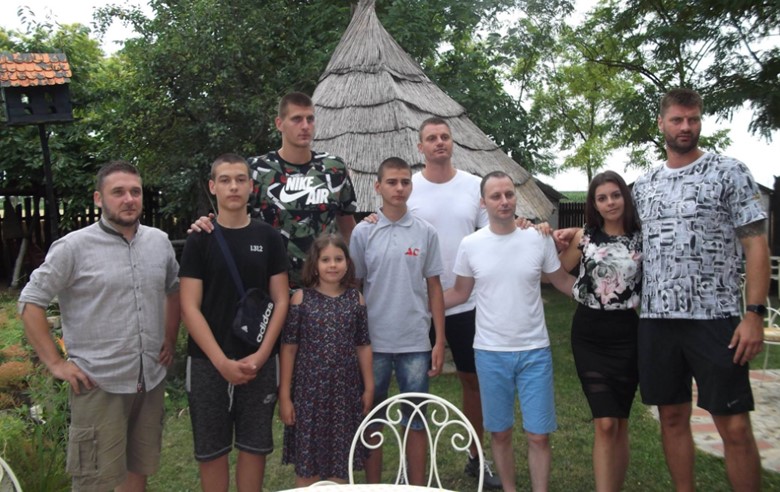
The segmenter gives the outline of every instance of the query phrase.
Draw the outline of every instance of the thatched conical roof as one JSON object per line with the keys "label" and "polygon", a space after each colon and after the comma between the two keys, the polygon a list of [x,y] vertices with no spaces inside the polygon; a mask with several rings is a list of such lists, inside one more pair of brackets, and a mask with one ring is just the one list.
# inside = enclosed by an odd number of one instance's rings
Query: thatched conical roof
{"label": "thatched conical roof", "polygon": [[507,155],[468,118],[464,108],[453,100],[427,77],[418,63],[404,51],[379,22],[374,9],[375,0],[361,0],[313,95],[317,121],[317,129],[313,147],[319,151],[326,151],[344,158],[350,170],[357,194],[359,212],[375,211],[377,204],[373,185],[379,163],[389,156],[399,156],[417,168],[424,164],[424,158],[417,150],[419,124],[426,118],[436,116],[445,119],[451,128],[454,143],[453,163],[456,168],[481,176],[495,170],[502,170],[514,179],[518,194],[517,215],[546,220],[553,211],[553,206],[538,187],[529,173]]}

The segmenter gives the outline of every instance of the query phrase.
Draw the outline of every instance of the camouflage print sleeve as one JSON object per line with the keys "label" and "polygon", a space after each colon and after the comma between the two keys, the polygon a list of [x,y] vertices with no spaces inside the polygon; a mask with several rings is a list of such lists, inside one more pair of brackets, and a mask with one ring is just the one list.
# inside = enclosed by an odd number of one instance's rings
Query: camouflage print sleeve
{"label": "camouflage print sleeve", "polygon": [[357,209],[357,202],[355,190],[347,167],[345,164],[343,169],[344,177],[344,185],[341,190],[339,197],[340,207],[341,214],[354,214]]}

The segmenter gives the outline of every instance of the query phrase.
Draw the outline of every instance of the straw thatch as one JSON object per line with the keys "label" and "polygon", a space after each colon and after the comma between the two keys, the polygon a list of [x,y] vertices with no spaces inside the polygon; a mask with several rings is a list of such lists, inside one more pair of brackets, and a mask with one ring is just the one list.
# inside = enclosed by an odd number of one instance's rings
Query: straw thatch
{"label": "straw thatch", "polygon": [[529,173],[507,155],[468,118],[463,108],[440,89],[425,75],[421,67],[400,47],[379,22],[374,9],[375,0],[361,0],[314,93],[317,127],[314,148],[343,157],[350,170],[357,194],[359,211],[368,212],[376,209],[377,204],[373,186],[377,167],[384,158],[397,155],[416,167],[423,166],[423,157],[417,150],[419,124],[426,118],[436,116],[446,119],[451,128],[454,143],[453,162],[456,168],[481,176],[495,170],[502,170],[513,178],[518,193],[517,215],[545,220],[552,214],[553,206],[537,186]]}

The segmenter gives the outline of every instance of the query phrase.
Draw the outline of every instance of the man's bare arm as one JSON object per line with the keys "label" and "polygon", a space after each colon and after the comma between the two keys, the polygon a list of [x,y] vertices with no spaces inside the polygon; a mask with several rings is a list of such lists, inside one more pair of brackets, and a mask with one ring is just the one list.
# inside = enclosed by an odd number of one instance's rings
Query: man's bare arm
{"label": "man's bare arm", "polygon": [[463,303],[467,301],[473,289],[475,282],[474,277],[465,277],[458,275],[455,283],[453,287],[444,291],[444,299],[445,309],[448,309],[452,307]]}
{"label": "man's bare arm", "polygon": [[21,318],[24,325],[25,334],[41,360],[54,377],[69,383],[75,394],[80,394],[80,382],[88,391],[97,385],[78,366],[62,357],[51,336],[44,308],[30,303],[26,303],[21,306]]}
{"label": "man's bare arm", "polygon": [[[766,220],[761,220],[736,229],[736,234],[742,245],[746,261],[745,266],[745,296],[746,304],[765,304],[769,287],[769,250],[766,233]],[[735,348],[734,363],[743,365],[751,360],[763,350],[763,333],[764,321],[761,315],[751,312],[747,312],[737,327],[729,345],[730,348]]]}
{"label": "man's bare arm", "polygon": [[339,231],[345,241],[349,244],[352,232],[356,224],[355,219],[353,215],[338,215],[336,219]]}
{"label": "man's bare arm", "polygon": [[179,292],[177,291],[167,295],[165,309],[165,334],[163,344],[159,356],[159,362],[164,366],[168,367],[173,363],[175,356],[175,350],[181,317]]}
{"label": "man's bare arm", "polygon": [[572,296],[572,288],[575,281],[575,277],[571,275],[561,266],[559,269],[551,273],[547,273],[546,275],[549,281],[561,292],[570,297]]}

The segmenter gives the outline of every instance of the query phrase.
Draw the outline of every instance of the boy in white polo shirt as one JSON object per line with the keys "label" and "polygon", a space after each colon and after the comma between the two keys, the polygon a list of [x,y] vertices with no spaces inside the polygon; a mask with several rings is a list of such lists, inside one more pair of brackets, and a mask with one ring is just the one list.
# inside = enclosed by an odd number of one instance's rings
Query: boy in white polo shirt
{"label": "boy in white polo shirt", "polygon": [[[402,159],[393,156],[380,163],[375,189],[383,198],[376,225],[363,221],[354,228],[350,242],[350,253],[355,265],[356,277],[362,280],[368,315],[369,330],[373,353],[373,369],[376,386],[375,404],[387,398],[388,386],[394,369],[400,392],[428,392],[428,378],[436,376],[441,372],[444,355],[444,303],[440,278],[442,267],[437,233],[431,225],[409,213],[406,203],[412,190],[411,167]],[[408,477],[411,485],[423,485],[426,466],[426,439],[420,419],[405,420],[411,429],[407,444]],[[382,456],[380,448],[372,451],[366,462],[366,478],[369,483],[378,483],[381,476]],[[428,333],[432,319],[436,334],[436,343],[432,348]]]}

